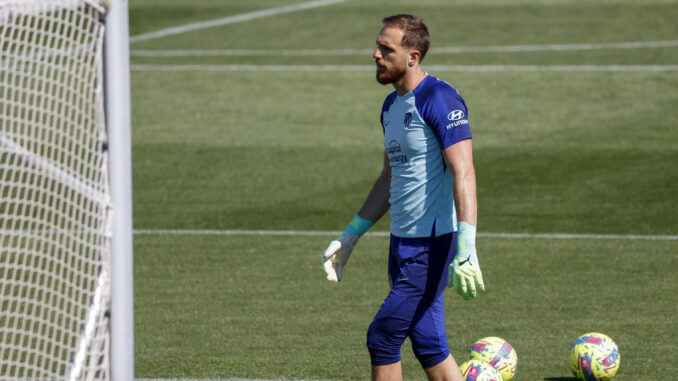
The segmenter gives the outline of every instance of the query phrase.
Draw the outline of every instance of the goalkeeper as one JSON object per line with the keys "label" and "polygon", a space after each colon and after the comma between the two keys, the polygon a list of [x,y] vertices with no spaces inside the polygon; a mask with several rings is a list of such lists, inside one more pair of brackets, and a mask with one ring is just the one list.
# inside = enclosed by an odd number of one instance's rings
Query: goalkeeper
{"label": "goalkeeper", "polygon": [[430,380],[462,380],[462,375],[449,350],[446,337],[443,293],[445,286],[452,287],[465,299],[475,298],[484,287],[475,247],[477,216],[476,185],[467,108],[463,99],[452,86],[424,72],[420,65],[430,45],[427,28],[419,18],[411,15],[395,15],[384,19],[373,56],[376,66],[377,81],[382,84],[392,84],[396,90],[386,97],[381,113],[385,147],[383,168],[361,208],[340,237],[330,243],[323,255],[323,266],[329,281],[342,281],[344,268],[359,238],[390,209],[391,220],[388,271],[391,289],[368,329],[367,344],[371,358],[373,380],[401,380],[400,349],[406,337],[411,339],[413,350]]}

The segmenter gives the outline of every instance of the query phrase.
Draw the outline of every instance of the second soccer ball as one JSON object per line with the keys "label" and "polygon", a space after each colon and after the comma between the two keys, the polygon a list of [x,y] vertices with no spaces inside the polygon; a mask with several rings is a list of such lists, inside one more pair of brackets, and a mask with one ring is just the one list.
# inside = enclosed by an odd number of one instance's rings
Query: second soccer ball
{"label": "second soccer ball", "polygon": [[503,381],[501,374],[488,363],[480,360],[469,360],[462,364],[460,368],[465,381]]}
{"label": "second soccer ball", "polygon": [[469,357],[471,360],[475,359],[484,361],[488,363],[493,367],[498,370],[502,376],[504,381],[509,381],[516,375],[518,361],[516,352],[509,342],[499,337],[486,337],[479,340],[472,345],[469,351]]}

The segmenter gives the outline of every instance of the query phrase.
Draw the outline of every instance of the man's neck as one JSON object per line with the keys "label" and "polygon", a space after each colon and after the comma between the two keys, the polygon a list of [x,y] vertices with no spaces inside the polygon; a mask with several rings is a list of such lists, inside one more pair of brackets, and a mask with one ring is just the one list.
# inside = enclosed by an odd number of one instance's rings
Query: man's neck
{"label": "man's neck", "polygon": [[423,80],[426,76],[426,73],[418,66],[416,68],[412,68],[400,81],[393,83],[394,88],[396,89],[398,95],[402,96],[410,92],[416,88]]}

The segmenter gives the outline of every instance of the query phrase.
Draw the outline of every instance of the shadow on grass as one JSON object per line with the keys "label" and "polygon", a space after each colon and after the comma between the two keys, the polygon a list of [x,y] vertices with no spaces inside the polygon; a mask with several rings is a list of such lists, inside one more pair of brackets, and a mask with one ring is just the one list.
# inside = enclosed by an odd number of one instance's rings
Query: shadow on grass
{"label": "shadow on grass", "polygon": [[577,378],[573,377],[545,377],[544,380],[547,381],[577,381]]}

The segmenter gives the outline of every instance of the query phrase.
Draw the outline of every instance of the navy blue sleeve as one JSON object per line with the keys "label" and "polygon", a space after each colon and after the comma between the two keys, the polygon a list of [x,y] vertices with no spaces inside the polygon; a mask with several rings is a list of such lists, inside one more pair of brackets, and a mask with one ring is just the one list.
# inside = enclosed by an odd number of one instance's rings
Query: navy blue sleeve
{"label": "navy blue sleeve", "polygon": [[416,104],[417,109],[424,121],[430,126],[442,149],[444,149],[460,141],[472,138],[468,118],[468,111],[465,102],[455,88],[444,82],[440,81],[436,81],[433,85],[423,89],[422,94],[415,94]]}
{"label": "navy blue sleeve", "polygon": [[389,110],[391,105],[392,105],[396,98],[397,93],[394,91],[388,95],[383,104],[380,116],[381,126],[382,124],[382,129],[384,132],[383,117],[384,112]]}

